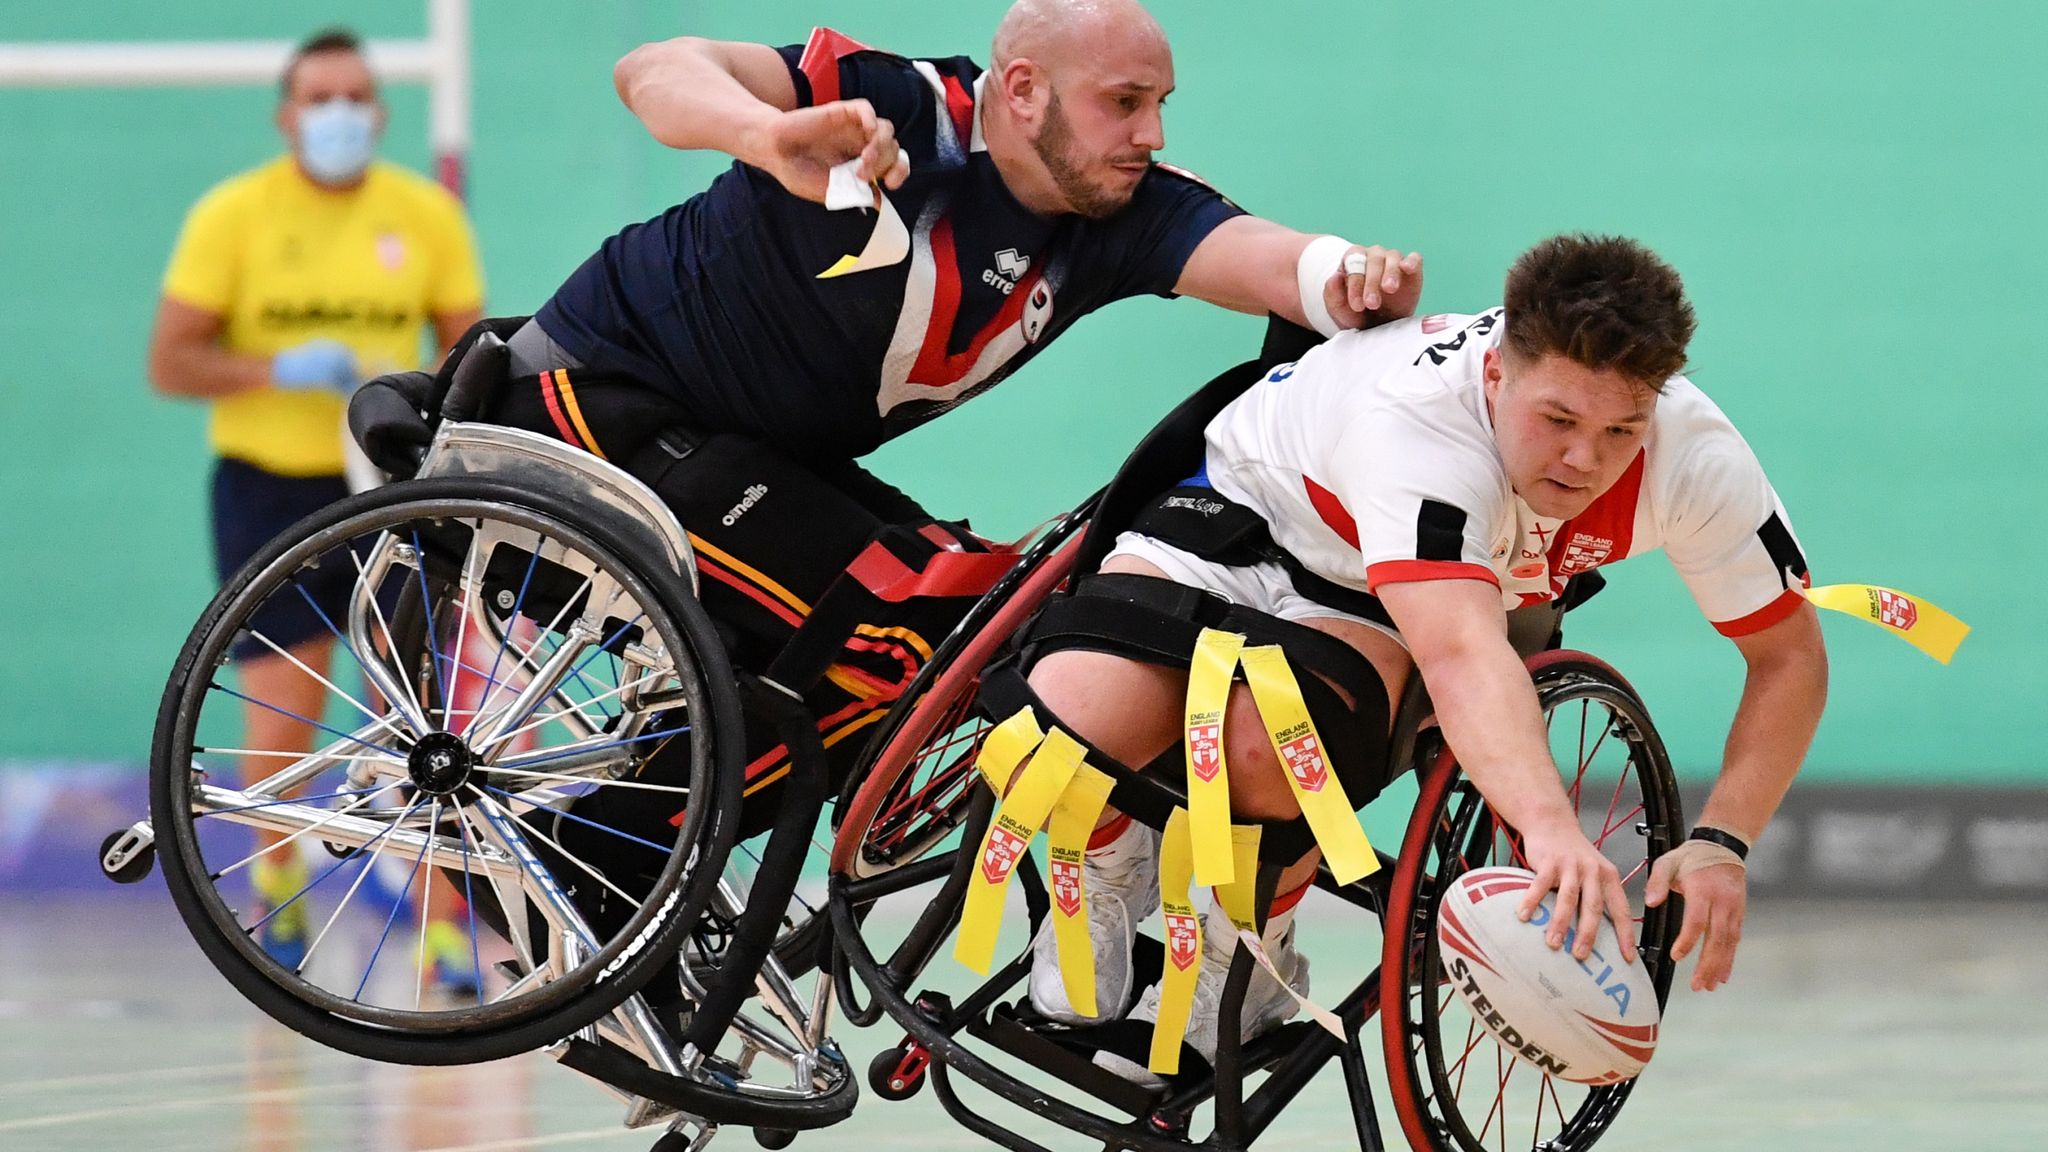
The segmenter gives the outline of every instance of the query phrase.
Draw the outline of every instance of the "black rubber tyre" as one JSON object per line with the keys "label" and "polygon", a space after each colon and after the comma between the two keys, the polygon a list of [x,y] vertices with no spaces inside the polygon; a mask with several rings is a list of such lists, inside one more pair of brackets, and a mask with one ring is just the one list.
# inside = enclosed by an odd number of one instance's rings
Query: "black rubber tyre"
{"label": "black rubber tyre", "polygon": [[[1495,1152],[1510,1140],[1560,1152],[1586,1150],[1607,1130],[1636,1082],[1632,1080],[1588,1088],[1533,1069],[1517,1078],[1520,1063],[1476,1023],[1443,974],[1435,927],[1438,896],[1458,874],[1491,864],[1520,864],[1518,843],[1446,751],[1420,773],[1420,791],[1392,883],[1381,972],[1382,1039],[1391,1095],[1408,1139],[1419,1152]],[[1638,942],[1661,1008],[1676,968],[1668,950],[1678,928],[1677,901],[1644,910],[1641,899],[1650,861],[1684,841],[1685,825],[1670,759],[1637,692],[1614,669],[1583,652],[1553,651],[1534,656],[1529,666],[1550,727],[1552,749],[1589,838],[1615,862],[1640,917]],[[1576,743],[1576,769],[1559,751]]]}
{"label": "black rubber tyre", "polygon": [[[674,952],[707,906],[732,845],[741,779],[739,703],[723,647],[687,582],[633,532],[600,509],[576,506],[499,482],[457,478],[402,482],[352,497],[294,525],[234,574],[202,615],[176,661],[160,706],[151,756],[151,811],[168,887],[194,939],[216,968],[260,1009],[304,1035],[337,1049],[386,1062],[437,1065],[494,1060],[554,1043],[610,1012],[647,982]],[[512,525],[578,550],[623,589],[650,622],[643,638],[659,639],[694,730],[689,756],[690,802],[656,884],[616,929],[603,929],[602,944],[565,974],[502,1002],[454,1011],[401,1011],[364,1005],[315,986],[264,954],[216,886],[195,829],[195,731],[199,709],[239,630],[257,606],[295,581],[300,565],[395,525],[461,523],[467,519]]]}

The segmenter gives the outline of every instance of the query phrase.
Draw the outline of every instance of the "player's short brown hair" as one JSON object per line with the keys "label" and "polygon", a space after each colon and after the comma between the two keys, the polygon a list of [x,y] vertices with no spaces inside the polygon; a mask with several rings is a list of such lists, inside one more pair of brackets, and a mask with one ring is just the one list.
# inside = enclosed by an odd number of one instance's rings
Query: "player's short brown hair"
{"label": "player's short brown hair", "polygon": [[1552,352],[1587,368],[1615,372],[1660,391],[1667,378],[1684,370],[1687,346],[1695,330],[1695,316],[1677,272],[1649,249],[1628,238],[1575,233],[1546,239],[1518,257],[1507,277],[1505,293],[1505,344],[1531,360]]}
{"label": "player's short brown hair", "polygon": [[352,30],[339,26],[323,29],[307,37],[294,48],[280,76],[280,98],[286,100],[291,98],[292,83],[299,64],[310,56],[331,53],[365,54],[363,42]]}

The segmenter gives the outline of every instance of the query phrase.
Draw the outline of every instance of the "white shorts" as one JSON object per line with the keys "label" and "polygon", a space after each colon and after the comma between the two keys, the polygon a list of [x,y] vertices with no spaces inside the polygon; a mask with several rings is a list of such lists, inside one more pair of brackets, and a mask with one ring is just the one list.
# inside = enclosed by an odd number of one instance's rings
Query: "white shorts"
{"label": "white shorts", "polygon": [[1285,569],[1274,561],[1248,566],[1229,566],[1210,561],[1138,532],[1122,532],[1106,560],[1126,555],[1155,565],[1175,582],[1209,591],[1237,604],[1292,622],[1320,619],[1344,620],[1379,632],[1405,647],[1398,633],[1386,625],[1338,610],[1298,593]]}

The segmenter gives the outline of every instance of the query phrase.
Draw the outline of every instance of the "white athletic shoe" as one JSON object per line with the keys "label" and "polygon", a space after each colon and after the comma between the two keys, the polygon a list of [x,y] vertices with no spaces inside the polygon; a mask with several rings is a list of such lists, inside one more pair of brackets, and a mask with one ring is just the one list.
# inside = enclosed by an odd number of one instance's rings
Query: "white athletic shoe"
{"label": "white athletic shoe", "polygon": [[1117,840],[1084,854],[1083,886],[1093,957],[1098,1015],[1088,1017],[1073,1010],[1058,964],[1053,918],[1049,914],[1033,941],[1029,993],[1033,1006],[1048,1019],[1076,1026],[1120,1017],[1134,994],[1131,953],[1137,924],[1157,909],[1160,894],[1157,869],[1160,832],[1133,819]]}
{"label": "white athletic shoe", "polygon": [[[1221,1000],[1238,932],[1221,910],[1212,906],[1204,913],[1202,958],[1184,1040],[1213,1065],[1218,1045]],[[1287,1021],[1299,1010],[1296,1001],[1261,967],[1255,967],[1241,1008],[1241,1046]],[[1267,954],[1297,994],[1306,997],[1309,990],[1309,960],[1294,948],[1295,932],[1291,921],[1276,941],[1266,942]],[[1158,1088],[1166,1082],[1142,1064],[1109,1052],[1097,1052],[1093,1063],[1146,1088]],[[1162,985],[1155,984],[1147,988],[1127,1018],[1157,1023]]]}

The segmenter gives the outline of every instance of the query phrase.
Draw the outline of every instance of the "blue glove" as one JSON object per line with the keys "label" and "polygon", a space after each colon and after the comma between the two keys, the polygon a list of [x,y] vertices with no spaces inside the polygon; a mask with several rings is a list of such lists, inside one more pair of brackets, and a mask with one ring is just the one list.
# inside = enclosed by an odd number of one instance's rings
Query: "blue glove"
{"label": "blue glove", "polygon": [[272,361],[272,382],[278,388],[291,391],[331,390],[343,396],[350,395],[359,382],[354,352],[342,343],[327,338],[307,342],[277,354]]}

